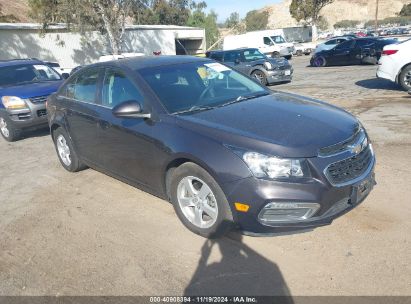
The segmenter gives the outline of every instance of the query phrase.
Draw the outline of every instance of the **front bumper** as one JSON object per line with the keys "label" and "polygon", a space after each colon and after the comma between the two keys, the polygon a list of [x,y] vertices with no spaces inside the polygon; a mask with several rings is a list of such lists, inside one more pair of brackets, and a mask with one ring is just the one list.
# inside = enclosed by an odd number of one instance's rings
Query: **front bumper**
{"label": "front bumper", "polygon": [[[375,184],[375,177],[374,172],[375,158],[363,176],[344,186],[334,186],[329,183],[325,177],[318,176],[299,182],[284,182],[258,179],[254,177],[251,177],[235,182],[224,184],[223,188],[232,207],[234,219],[239,229],[246,234],[253,235],[268,235],[272,234],[296,232],[303,230],[311,230],[314,228],[331,224],[333,220],[348,212],[360,204],[368,195]],[[315,203],[320,205],[319,210],[309,219],[302,221],[280,222],[271,222],[269,223],[262,221],[260,216],[265,206],[272,202],[285,203]],[[250,206],[247,213],[235,211],[234,202],[239,202]],[[366,192],[359,194],[365,181],[367,181],[368,188]]]}
{"label": "front bumper", "polygon": [[272,84],[279,83],[288,82],[292,81],[293,70],[291,66],[286,66],[288,67],[283,67],[279,70],[269,71],[267,71],[267,80],[268,84]]}
{"label": "front bumper", "polygon": [[47,112],[45,103],[33,103],[26,99],[27,109],[13,110],[0,109],[3,115],[6,115],[13,123],[15,128],[22,129],[26,129],[39,128],[48,125]]}

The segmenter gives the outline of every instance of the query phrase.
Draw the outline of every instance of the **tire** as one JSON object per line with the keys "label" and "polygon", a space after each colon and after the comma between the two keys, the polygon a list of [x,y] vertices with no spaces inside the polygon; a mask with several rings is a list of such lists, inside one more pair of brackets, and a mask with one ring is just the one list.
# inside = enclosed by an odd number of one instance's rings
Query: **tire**
{"label": "tire", "polygon": [[77,172],[82,170],[87,167],[80,161],[76,152],[73,147],[71,140],[67,133],[64,129],[60,127],[53,132],[53,137],[56,150],[59,160],[62,165],[67,171],[72,172]]}
{"label": "tire", "polygon": [[399,79],[399,83],[403,88],[404,90],[409,91],[411,90],[411,65],[408,65],[408,66],[404,68],[400,74]]}
{"label": "tire", "polygon": [[317,67],[325,67],[327,65],[327,61],[326,60],[323,56],[319,56],[319,57],[314,58],[312,62],[312,66]]}
{"label": "tire", "polygon": [[255,78],[257,81],[264,85],[267,85],[267,78],[264,72],[259,70],[256,70],[251,73],[251,77]]}
{"label": "tire", "polygon": [[303,55],[303,51],[299,50],[296,51],[296,56],[302,56]]}
{"label": "tire", "polygon": [[191,231],[206,238],[217,238],[225,235],[230,231],[233,226],[233,219],[230,207],[225,195],[219,185],[209,173],[199,166],[193,163],[184,163],[172,172],[170,188],[171,201],[177,215],[183,224]]}
{"label": "tire", "polygon": [[271,55],[272,58],[278,58],[280,55],[280,53],[278,52],[273,52]]}
{"label": "tire", "polygon": [[14,124],[11,119],[8,118],[6,114],[0,114],[0,132],[2,136],[5,140],[9,142],[13,142],[18,140],[21,138],[22,130],[16,128]]}

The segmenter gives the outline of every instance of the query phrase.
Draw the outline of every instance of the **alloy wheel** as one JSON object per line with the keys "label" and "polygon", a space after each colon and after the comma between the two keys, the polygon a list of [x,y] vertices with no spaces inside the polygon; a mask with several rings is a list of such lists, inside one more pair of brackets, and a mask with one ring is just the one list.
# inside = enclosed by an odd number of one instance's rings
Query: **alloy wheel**
{"label": "alloy wheel", "polygon": [[407,86],[411,87],[411,70],[407,72],[404,76],[404,82]]}
{"label": "alloy wheel", "polygon": [[4,118],[0,118],[0,130],[3,135],[8,138],[10,136],[10,132],[8,128],[7,124]]}
{"label": "alloy wheel", "polygon": [[253,74],[254,78],[256,78],[259,82],[263,84],[264,82],[264,75],[260,72],[254,72]]}
{"label": "alloy wheel", "polygon": [[211,227],[216,223],[218,215],[218,205],[214,194],[210,187],[202,180],[196,177],[190,176],[183,178],[178,185],[177,190],[177,199],[181,210],[186,219],[198,228],[206,229]]}
{"label": "alloy wheel", "polygon": [[70,149],[64,136],[60,134],[57,138],[56,143],[59,156],[61,160],[65,165],[69,167],[71,164],[71,154]]}

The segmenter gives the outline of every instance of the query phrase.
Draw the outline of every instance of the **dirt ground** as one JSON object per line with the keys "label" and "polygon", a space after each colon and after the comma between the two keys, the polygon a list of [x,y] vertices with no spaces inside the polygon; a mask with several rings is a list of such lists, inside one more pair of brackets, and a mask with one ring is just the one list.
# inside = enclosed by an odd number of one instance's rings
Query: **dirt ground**
{"label": "dirt ground", "polygon": [[309,57],[294,58],[295,76],[293,83],[277,86],[271,88],[315,97],[343,107],[359,117],[368,130],[375,146],[378,162],[376,170],[378,185],[364,203],[329,226],[306,233],[263,238],[257,238],[235,235],[219,240],[208,241],[189,232],[179,221],[168,203],[93,170],[70,174],[60,166],[48,132],[37,132],[23,140],[11,145],[0,139],[0,295],[151,295],[216,294],[235,295],[411,295],[411,169],[408,165],[411,154],[411,98],[395,85],[375,78],[376,66],[341,67],[316,69],[307,67]]}

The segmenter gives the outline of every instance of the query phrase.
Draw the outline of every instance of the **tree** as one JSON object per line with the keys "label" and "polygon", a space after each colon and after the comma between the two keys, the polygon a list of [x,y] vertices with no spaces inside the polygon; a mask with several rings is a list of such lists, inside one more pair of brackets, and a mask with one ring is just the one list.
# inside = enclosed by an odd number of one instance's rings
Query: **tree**
{"label": "tree", "polygon": [[267,28],[269,15],[267,11],[262,11],[255,10],[248,12],[245,19],[246,26],[246,30],[248,31],[252,31],[263,30]]}
{"label": "tree", "polygon": [[235,12],[232,12],[229,17],[226,19],[225,23],[225,27],[228,28],[232,28],[236,26],[240,23],[240,18],[239,13]]}
{"label": "tree", "polygon": [[103,34],[107,34],[113,54],[120,54],[125,31],[126,19],[132,15],[132,8],[137,4],[147,2],[144,0],[29,0],[30,13],[32,17],[43,24],[43,28],[46,32],[50,24],[58,22],[65,22],[70,30],[83,32],[87,30],[98,30]]}
{"label": "tree", "polygon": [[212,46],[219,38],[219,31],[217,23],[217,15],[212,9],[210,13],[206,14],[203,9],[206,7],[204,2],[200,6],[196,6],[188,19],[187,24],[189,26],[205,28],[206,35],[207,47]]}
{"label": "tree", "polygon": [[19,21],[17,17],[11,14],[5,15],[2,11],[2,5],[0,2],[0,22],[9,23],[14,23]]}
{"label": "tree", "polygon": [[401,10],[398,15],[401,16],[405,17],[407,16],[411,16],[411,3],[407,4],[404,4],[403,8]]}
{"label": "tree", "polygon": [[327,20],[324,16],[320,16],[318,21],[317,24],[318,28],[321,30],[327,30],[329,28],[329,24]]}
{"label": "tree", "polygon": [[317,25],[321,18],[320,13],[323,8],[327,5],[333,2],[335,0],[292,0],[290,7],[290,13],[293,18],[297,20],[297,22],[303,21],[305,23],[309,25]]}

